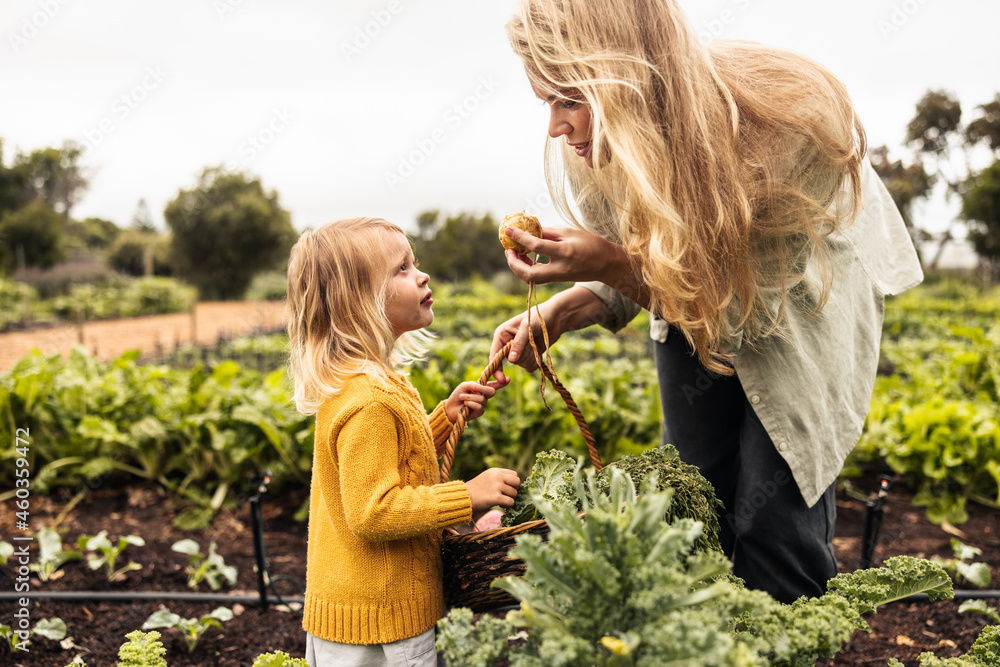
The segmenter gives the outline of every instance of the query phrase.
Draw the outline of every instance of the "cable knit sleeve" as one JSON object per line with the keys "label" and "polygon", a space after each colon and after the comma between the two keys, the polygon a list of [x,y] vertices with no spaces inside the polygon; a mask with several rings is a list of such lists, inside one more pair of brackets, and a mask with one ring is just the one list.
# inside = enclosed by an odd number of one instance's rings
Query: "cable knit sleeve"
{"label": "cable knit sleeve", "polygon": [[471,501],[466,485],[460,481],[430,485],[411,485],[403,477],[413,475],[408,458],[410,443],[399,436],[402,426],[394,413],[385,404],[374,402],[363,407],[345,421],[336,437],[338,467],[347,526],[356,536],[368,541],[387,541],[407,538],[436,531],[471,520]]}
{"label": "cable knit sleeve", "polygon": [[428,416],[431,429],[433,441],[435,445],[436,454],[439,458],[444,452],[444,447],[453,430],[454,423],[450,421],[445,411],[445,402],[442,400]]}

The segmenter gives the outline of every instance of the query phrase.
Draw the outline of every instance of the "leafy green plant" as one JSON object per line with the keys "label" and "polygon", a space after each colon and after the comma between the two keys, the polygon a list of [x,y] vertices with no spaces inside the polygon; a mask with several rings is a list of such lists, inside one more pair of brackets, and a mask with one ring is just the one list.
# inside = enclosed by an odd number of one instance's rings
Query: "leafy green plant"
{"label": "leafy green plant", "polygon": [[209,613],[197,618],[183,618],[179,615],[172,612],[167,608],[163,608],[151,614],[142,626],[143,630],[159,628],[177,628],[182,634],[185,640],[188,653],[192,653],[203,635],[212,627],[222,629],[222,623],[230,620],[234,617],[232,611],[225,607],[219,607]]}
{"label": "leafy green plant", "polygon": [[[670,489],[673,494],[673,500],[668,511],[667,519],[686,517],[701,522],[704,529],[696,548],[722,550],[718,539],[719,527],[717,512],[721,505],[715,495],[714,489],[696,467],[682,461],[675,447],[667,445],[660,447],[651,447],[640,453],[626,455],[604,467],[597,475],[597,487],[600,492],[609,494],[611,476],[616,470],[627,474],[639,493],[646,478],[655,474],[659,491]],[[582,500],[578,495],[578,488],[574,481],[574,473],[577,467],[582,465],[560,450],[549,450],[538,453],[529,475],[522,483],[513,507],[503,512],[502,526],[510,526],[542,517],[532,500],[539,491],[547,501],[582,508]]]}
{"label": "leafy green plant", "polygon": [[982,554],[982,549],[964,544],[960,540],[953,538],[950,543],[954,554],[954,558],[946,559],[935,557],[931,559],[952,575],[957,583],[967,582],[979,588],[985,588],[991,583],[991,573],[988,565],[981,562],[966,562],[971,559]]}
{"label": "leafy green plant", "polygon": [[163,657],[166,651],[160,640],[160,632],[152,631],[147,633],[137,630],[126,634],[127,641],[119,648],[119,658],[118,667],[167,667],[167,663]]}
{"label": "leafy green plant", "polygon": [[[942,659],[929,652],[921,653],[919,657],[919,667],[1000,667],[1000,625],[993,625],[984,628],[968,652],[964,656]],[[890,659],[887,667],[904,667],[903,663],[895,659]]]}
{"label": "leafy green plant", "polygon": [[[856,629],[869,629],[862,615],[883,604],[922,592],[934,599],[952,596],[952,581],[940,567],[928,561],[901,556],[888,559],[884,567],[836,576],[821,598],[802,598],[789,606],[778,602],[765,592],[748,590],[728,574],[729,562],[720,552],[693,550],[703,526],[688,518],[665,521],[673,492],[656,490],[658,473],[651,474],[638,494],[630,477],[613,469],[607,495],[598,490],[596,474],[590,469],[585,476],[577,472],[578,495],[583,499],[583,517],[573,507],[552,503],[536,493],[535,502],[551,528],[546,542],[536,535],[520,535],[511,553],[527,564],[523,578],[504,578],[494,583],[520,600],[520,609],[510,611],[504,620],[485,617],[476,625],[468,609],[454,609],[439,624],[438,647],[450,664],[487,665],[495,658],[506,658],[512,667],[541,667],[545,665],[695,665],[759,666],[810,665],[837,652]],[[507,638],[517,635],[525,642],[513,649]]]}
{"label": "leafy green plant", "polygon": [[38,558],[37,562],[29,564],[29,569],[37,574],[41,581],[48,581],[66,563],[81,560],[83,556],[79,551],[68,549],[63,549],[62,539],[54,529],[44,528],[38,531],[35,536],[39,546]]}
{"label": "leafy green plant", "polygon": [[262,654],[256,658],[252,667],[309,667],[308,663],[305,659],[293,658],[281,650],[276,652]]}
{"label": "leafy green plant", "polygon": [[[31,354],[18,361],[8,374],[0,375],[0,416],[0,437],[14,438],[14,425],[30,429],[34,443],[30,456],[33,488],[45,493],[55,487],[127,482],[138,479],[155,481],[187,502],[192,508],[177,518],[186,527],[205,526],[224,503],[233,502],[231,491],[262,469],[272,470],[274,491],[291,482],[307,485],[311,461],[314,418],[297,413],[290,401],[290,387],[283,369],[267,375],[242,369],[233,362],[220,364],[210,371],[200,366],[188,371],[138,363],[138,352],[131,352],[105,364],[77,347],[66,361],[54,355]],[[0,481],[13,489],[14,449],[0,450]]]}
{"label": "leafy green plant", "polygon": [[845,468],[857,471],[870,463],[881,461],[904,479],[915,492],[914,503],[927,507],[928,518],[935,523],[962,523],[968,519],[966,505],[970,500],[992,507],[1000,507],[1000,426],[995,407],[1000,400],[1000,302],[992,298],[953,302],[913,297],[887,303],[886,334],[882,341],[882,356],[893,373],[877,378],[863,436]]}
{"label": "leafy green plant", "polygon": [[988,605],[984,599],[971,599],[963,602],[959,607],[958,611],[963,613],[966,612],[974,612],[982,615],[994,624],[1000,625],[1000,611]]}
{"label": "leafy green plant", "polygon": [[235,586],[237,579],[237,568],[225,564],[223,557],[216,552],[216,542],[211,542],[207,556],[201,553],[200,547],[197,542],[191,539],[186,539],[173,543],[171,550],[189,556],[189,564],[186,570],[188,577],[188,587],[197,588],[200,582],[206,581],[212,590],[220,590],[224,581],[230,586]]}
{"label": "leafy green plant", "polygon": [[29,638],[37,635],[55,641],[60,641],[66,637],[67,628],[64,621],[57,617],[45,619],[40,619],[31,630],[26,631],[26,633],[13,630],[11,626],[0,625],[0,638],[4,639],[12,652],[17,651],[19,646],[26,647],[31,643]]}
{"label": "leafy green plant", "polygon": [[504,511],[501,525],[505,527],[539,519],[540,515],[534,504],[533,499],[535,492],[553,502],[570,504],[574,506],[580,505],[573,479],[577,461],[561,450],[538,451],[529,474],[522,483],[513,506]]}
{"label": "leafy green plant", "polygon": [[120,536],[115,544],[108,538],[106,529],[94,536],[82,535],[78,538],[78,547],[86,551],[94,551],[98,553],[88,557],[87,562],[89,567],[94,571],[104,566],[108,582],[117,580],[127,572],[142,569],[141,565],[130,560],[127,564],[116,570],[115,567],[118,559],[128,546],[144,546],[145,542],[141,537],[133,535]]}
{"label": "leafy green plant", "polygon": [[8,559],[13,555],[15,550],[13,544],[0,540],[0,567],[6,566]]}

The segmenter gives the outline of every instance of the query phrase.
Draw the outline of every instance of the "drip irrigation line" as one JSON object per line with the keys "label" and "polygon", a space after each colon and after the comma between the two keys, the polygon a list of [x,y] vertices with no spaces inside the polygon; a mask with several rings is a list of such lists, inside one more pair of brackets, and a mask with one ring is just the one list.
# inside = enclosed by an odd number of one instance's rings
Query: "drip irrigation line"
{"label": "drip irrigation line", "polygon": [[[20,593],[4,591],[0,593],[0,601],[15,600],[21,597],[39,599],[47,599],[76,602],[156,600],[171,600],[197,602],[223,602],[256,604],[261,602],[258,595],[246,594],[204,593],[167,591],[123,592],[95,591],[59,591],[55,592],[33,591]],[[980,590],[959,589],[954,591],[954,600],[983,599],[1000,599],[1000,589]],[[930,597],[926,594],[915,594],[893,602],[926,602]],[[303,604],[305,599],[301,596],[281,597],[284,604]],[[519,605],[504,607],[503,610],[517,609]]]}
{"label": "drip irrigation line", "polygon": [[[954,600],[985,599],[1000,599],[1000,589],[986,590],[975,590],[959,589],[954,591]],[[930,597],[926,594],[915,594],[901,599],[896,602],[911,602],[928,601]]]}
{"label": "drip irrigation line", "polygon": [[[48,599],[73,602],[164,600],[199,602],[216,602],[260,604],[260,595],[245,594],[205,593],[169,591],[114,592],[108,591],[28,591],[19,593],[4,591],[0,593],[0,601],[15,600],[21,597],[35,599]],[[284,604],[303,603],[303,597],[282,597]]]}

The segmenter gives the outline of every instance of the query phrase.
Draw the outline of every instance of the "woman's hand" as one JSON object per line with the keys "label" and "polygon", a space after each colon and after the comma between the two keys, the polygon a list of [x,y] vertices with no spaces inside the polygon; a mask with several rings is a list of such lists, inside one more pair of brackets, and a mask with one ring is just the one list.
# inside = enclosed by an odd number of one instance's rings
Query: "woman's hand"
{"label": "woman's hand", "polygon": [[506,385],[510,381],[505,378],[503,380],[491,381],[484,385],[477,382],[470,381],[461,383],[446,400],[444,408],[447,416],[452,423],[456,422],[463,406],[468,408],[467,420],[474,420],[483,414],[487,401],[495,395],[497,389]]}
{"label": "woman's hand", "polygon": [[[590,290],[582,286],[573,286],[539,305],[542,316],[545,320],[550,345],[555,343],[563,333],[607,321],[611,315],[604,303]],[[491,360],[508,341],[513,341],[507,359],[532,373],[538,367],[528,341],[528,320],[526,312],[513,317],[500,325],[495,331],[490,353]],[[531,323],[535,342],[540,354],[546,349],[537,311],[532,308]],[[510,381],[499,368],[494,374],[494,378],[504,386]]]}
{"label": "woman's hand", "polygon": [[550,262],[543,264],[532,261],[526,254],[520,254],[508,249],[505,254],[511,271],[525,282],[533,282],[537,284],[566,281],[600,281],[610,285],[619,281],[623,274],[630,269],[627,255],[621,246],[594,234],[574,228],[561,228],[543,229],[543,239],[513,227],[509,227],[504,231],[510,238],[522,245],[529,251],[548,258]]}

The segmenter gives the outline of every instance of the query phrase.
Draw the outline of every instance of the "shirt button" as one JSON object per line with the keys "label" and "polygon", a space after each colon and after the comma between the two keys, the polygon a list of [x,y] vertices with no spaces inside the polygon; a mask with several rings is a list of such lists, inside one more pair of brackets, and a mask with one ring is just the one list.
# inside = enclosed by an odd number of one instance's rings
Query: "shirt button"
{"label": "shirt button", "polygon": [[782,441],[778,446],[778,450],[782,452],[786,451],[788,450],[788,446],[787,442]]}
{"label": "shirt button", "polygon": [[760,402],[760,398],[759,395],[754,394],[751,398],[751,403],[756,405]]}

